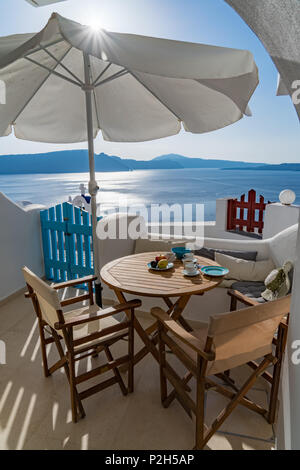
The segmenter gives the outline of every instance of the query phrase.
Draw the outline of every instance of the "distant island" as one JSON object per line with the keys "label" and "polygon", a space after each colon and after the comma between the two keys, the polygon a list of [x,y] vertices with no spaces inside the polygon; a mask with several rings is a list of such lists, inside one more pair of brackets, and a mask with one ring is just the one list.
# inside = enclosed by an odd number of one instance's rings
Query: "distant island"
{"label": "distant island", "polygon": [[238,166],[240,167],[226,168],[222,168],[225,170],[231,169],[232,170],[247,170],[266,171],[264,170],[273,171],[300,171],[300,163],[284,163],[282,164],[266,164],[252,167],[248,167],[242,166],[244,167]]}
{"label": "distant island", "polygon": [[[216,159],[192,158],[176,154],[170,154],[159,156],[147,161],[141,160],[122,158],[101,153],[95,155],[95,168],[97,172],[111,172],[141,170],[168,169],[201,168],[236,169],[269,169],[270,165],[263,165],[260,163],[253,163],[232,161]],[[89,171],[88,155],[87,150],[66,150],[53,152],[36,154],[0,155],[0,174],[26,174],[49,173],[76,173]]]}

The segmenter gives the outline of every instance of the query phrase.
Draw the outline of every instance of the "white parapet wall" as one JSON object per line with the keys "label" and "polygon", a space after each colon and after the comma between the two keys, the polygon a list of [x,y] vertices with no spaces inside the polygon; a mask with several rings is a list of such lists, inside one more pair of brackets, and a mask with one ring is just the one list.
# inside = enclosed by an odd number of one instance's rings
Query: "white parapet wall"
{"label": "white parapet wall", "polygon": [[[227,212],[228,198],[216,199],[216,221],[204,221],[204,209],[202,220],[198,220],[194,222],[188,222],[154,223],[148,223],[147,226],[149,232],[153,234],[159,234],[184,236],[206,237],[226,239],[243,239],[244,237],[238,233],[235,233],[227,231]],[[293,222],[292,225],[297,222]]]}
{"label": "white parapet wall", "polygon": [[0,191],[0,215],[1,219],[0,240],[0,301],[15,293],[25,285],[23,276],[21,270],[22,266],[26,265],[38,275],[43,277],[44,271],[40,230],[40,210],[46,208],[42,205],[30,204],[23,208],[17,205],[2,193]]}
{"label": "white parapet wall", "polygon": [[279,202],[277,203],[267,204],[264,219],[263,239],[267,239],[272,237],[283,230],[297,223],[299,219],[300,207],[296,205],[285,205]]}

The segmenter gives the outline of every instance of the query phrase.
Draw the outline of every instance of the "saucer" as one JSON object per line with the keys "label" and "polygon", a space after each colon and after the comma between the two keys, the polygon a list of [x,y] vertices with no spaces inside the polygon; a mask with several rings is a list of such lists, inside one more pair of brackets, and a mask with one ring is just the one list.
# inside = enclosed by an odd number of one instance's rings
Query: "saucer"
{"label": "saucer", "polygon": [[194,277],[198,275],[199,275],[200,271],[198,270],[197,270],[193,272],[192,273],[185,270],[183,270],[183,274],[186,276],[190,277]]}

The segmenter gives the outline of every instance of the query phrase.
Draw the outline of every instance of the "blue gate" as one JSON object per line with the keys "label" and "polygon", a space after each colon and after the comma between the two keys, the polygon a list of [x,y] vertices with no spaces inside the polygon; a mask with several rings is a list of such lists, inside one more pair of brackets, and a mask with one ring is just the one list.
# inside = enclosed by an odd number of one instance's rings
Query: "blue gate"
{"label": "blue gate", "polygon": [[40,212],[42,239],[46,279],[56,282],[60,282],[88,275],[93,274],[92,222],[92,218],[88,212],[67,202]]}

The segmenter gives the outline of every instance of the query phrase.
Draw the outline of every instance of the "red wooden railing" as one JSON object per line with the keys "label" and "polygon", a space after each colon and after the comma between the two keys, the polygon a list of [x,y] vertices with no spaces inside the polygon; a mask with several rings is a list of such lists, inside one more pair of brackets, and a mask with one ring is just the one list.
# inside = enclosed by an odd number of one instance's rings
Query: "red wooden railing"
{"label": "red wooden railing", "polygon": [[[259,234],[261,234],[263,230],[264,222],[263,223],[265,207],[267,203],[264,201],[264,197],[260,195],[259,202],[256,202],[256,191],[252,189],[248,192],[248,201],[245,201],[245,194],[241,195],[240,201],[237,199],[228,199],[227,218],[227,230],[233,230],[244,231],[244,227],[247,232],[255,232],[256,228]],[[256,211],[258,211],[258,217],[256,217]],[[246,209],[246,219],[244,217]],[[237,213],[239,208],[239,214]]]}

